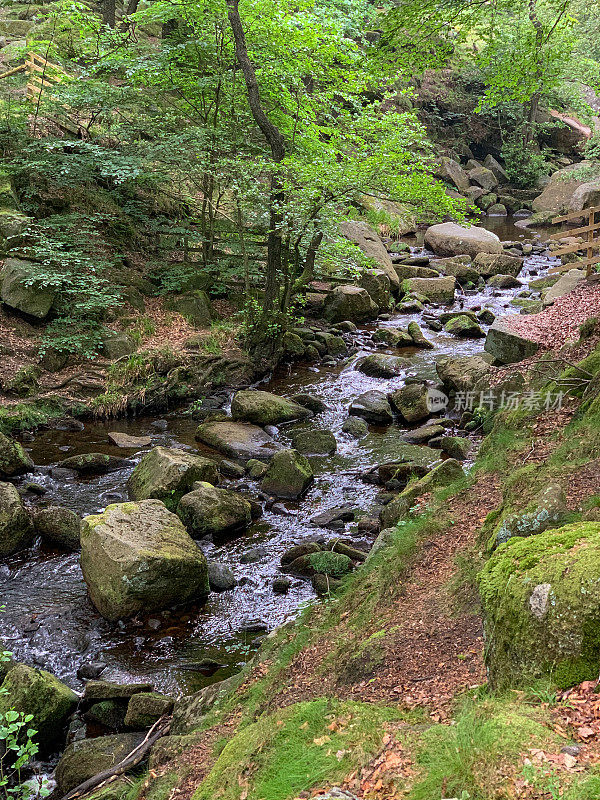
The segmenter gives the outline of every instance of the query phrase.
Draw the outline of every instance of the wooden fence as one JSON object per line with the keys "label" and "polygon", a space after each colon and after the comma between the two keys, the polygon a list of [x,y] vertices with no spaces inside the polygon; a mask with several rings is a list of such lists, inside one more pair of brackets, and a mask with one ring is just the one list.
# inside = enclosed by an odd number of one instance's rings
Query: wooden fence
{"label": "wooden fence", "polygon": [[586,242],[565,245],[552,252],[553,257],[573,253],[581,253],[583,260],[568,263],[558,267],[550,268],[549,273],[563,272],[575,268],[585,268],[587,277],[591,275],[593,265],[600,264],[600,255],[596,254],[600,248],[600,235],[595,238],[595,234],[600,230],[600,220],[596,223],[596,215],[600,215],[600,205],[554,218],[551,223],[558,224],[576,219],[587,218],[587,225],[551,235],[550,239],[557,240],[586,234]]}

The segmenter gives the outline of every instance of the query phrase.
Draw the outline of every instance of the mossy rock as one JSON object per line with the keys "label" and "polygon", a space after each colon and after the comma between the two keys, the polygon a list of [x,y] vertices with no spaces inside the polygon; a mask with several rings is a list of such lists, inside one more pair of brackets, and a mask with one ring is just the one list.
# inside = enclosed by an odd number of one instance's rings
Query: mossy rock
{"label": "mossy rock", "polygon": [[479,589],[483,605],[486,640],[485,657],[491,685],[496,689],[527,685],[542,677],[549,677],[562,688],[597,678],[600,659],[600,523],[583,522],[544,532],[526,539],[515,538],[500,546],[489,560],[479,576]]}
{"label": "mossy rock", "polygon": [[432,469],[429,473],[419,480],[411,484],[397,497],[384,507],[380,515],[383,528],[391,528],[401,520],[406,518],[417,499],[436,488],[447,485],[465,476],[462,467],[455,459],[449,458]]}
{"label": "mossy rock", "polygon": [[127,487],[130,498],[134,500],[143,500],[151,498],[162,500],[170,506],[175,507],[183,495],[192,490],[193,484],[197,481],[207,482],[213,485],[219,483],[219,472],[215,462],[204,457],[175,448],[155,447],[143,457],[133,471],[127,482]]}
{"label": "mossy rock", "polygon": [[8,556],[31,545],[34,537],[34,528],[28,513],[16,488],[12,484],[0,482],[0,557]]}
{"label": "mossy rock", "polygon": [[39,268],[31,262],[14,258],[5,259],[0,290],[0,297],[5,304],[37,319],[42,319],[46,318],[54,304],[56,296],[56,290],[36,278]]}
{"label": "mossy rock", "polygon": [[202,538],[210,535],[217,536],[224,536],[234,534],[244,530],[250,525],[252,520],[250,503],[239,494],[225,489],[215,487],[206,482],[196,482],[193,491],[184,495],[177,506],[177,514],[194,538]]}
{"label": "mossy rock", "polygon": [[279,451],[273,457],[261,485],[262,491],[280,498],[295,499],[303,495],[313,481],[313,472],[309,462],[305,456],[293,449]]}
{"label": "mossy rock", "polygon": [[92,452],[69,457],[58,462],[58,466],[73,470],[81,474],[89,474],[91,475],[108,473],[120,470],[132,464],[132,462],[124,458],[101,453]]}
{"label": "mossy rock", "polygon": [[156,611],[193,602],[203,602],[209,594],[208,573],[206,558],[190,537],[176,515],[168,511],[162,502],[155,500],[109,505],[102,513],[85,517],[82,523],[81,538],[81,567],[92,602],[104,617],[111,620],[132,616],[140,612]]}
{"label": "mossy rock", "polygon": [[78,515],[69,509],[58,506],[50,506],[36,510],[34,517],[35,531],[46,541],[65,550],[80,550],[80,535],[81,521]]}
{"label": "mossy rock", "polygon": [[402,417],[408,423],[414,423],[425,419],[430,416],[429,396],[427,386],[423,384],[409,384],[393,392],[389,397],[390,402],[392,406]]}
{"label": "mossy rock", "polygon": [[468,316],[464,314],[459,314],[447,322],[443,327],[446,332],[461,338],[483,338],[485,335],[481,327]]}
{"label": "mossy rock", "polygon": [[149,728],[163,716],[170,713],[173,709],[174,701],[171,697],[156,692],[135,694],[129,701],[125,718],[125,725],[130,728],[139,729],[144,729]]}
{"label": "mossy rock", "polygon": [[236,393],[232,399],[231,410],[232,418],[237,421],[242,421],[262,426],[269,425],[277,425],[288,422],[310,418],[314,415],[309,409],[293,401],[266,391],[252,390],[243,390]]}
{"label": "mossy rock", "polygon": [[85,712],[84,717],[86,721],[98,724],[114,731],[119,731],[123,729],[127,707],[126,703],[115,700],[104,700],[94,704]]}
{"label": "mossy rock", "polygon": [[466,458],[472,446],[472,442],[467,438],[452,436],[443,436],[440,442],[441,447],[443,451],[452,458],[460,461]]}
{"label": "mossy rock", "polygon": [[328,430],[309,430],[299,432],[293,436],[292,440],[293,446],[298,452],[308,455],[329,455],[335,452],[337,448],[337,442],[334,434]]}
{"label": "mossy rock", "polygon": [[340,578],[347,574],[353,570],[353,563],[349,556],[339,553],[328,551],[321,551],[323,552],[309,554],[307,557],[309,563],[316,573],[327,575],[334,578]]}
{"label": "mossy rock", "polygon": [[33,467],[33,462],[19,443],[0,433],[0,476],[5,477],[9,477],[30,471]]}
{"label": "mossy rock", "polygon": [[60,744],[67,719],[75,709],[78,699],[75,693],[51,673],[24,665],[19,663],[9,671],[2,684],[2,694],[0,694],[0,714],[10,709],[34,716],[30,726],[37,731],[36,741],[46,750],[51,750],[55,745]]}
{"label": "mossy rock", "polygon": [[125,733],[76,741],[69,745],[64,752],[57,766],[55,776],[61,796],[67,793],[88,779],[114,766],[124,759],[142,741],[143,735],[135,733]]}
{"label": "mossy rock", "polygon": [[165,305],[167,309],[181,314],[184,317],[195,327],[204,328],[210,327],[212,316],[212,310],[210,301],[208,296],[205,291],[198,290],[172,297],[167,300]]}
{"label": "mossy rock", "polygon": [[15,395],[19,397],[28,397],[36,394],[39,390],[39,378],[41,374],[41,368],[35,365],[27,365],[20,368],[12,378],[3,383],[3,388],[6,393]]}

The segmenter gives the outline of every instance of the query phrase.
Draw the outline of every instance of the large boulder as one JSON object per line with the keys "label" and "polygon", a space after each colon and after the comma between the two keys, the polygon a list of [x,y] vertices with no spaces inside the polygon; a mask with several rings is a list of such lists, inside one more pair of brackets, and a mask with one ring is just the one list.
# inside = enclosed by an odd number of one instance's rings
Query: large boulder
{"label": "large boulder", "polygon": [[479,275],[485,278],[501,274],[516,277],[521,271],[523,264],[523,258],[503,253],[498,254],[480,253],[475,258],[472,265],[477,271]]}
{"label": "large boulder", "polygon": [[293,447],[299,452],[306,455],[328,455],[334,453],[337,449],[337,442],[335,436],[331,431],[322,429],[311,429],[313,430],[298,431],[292,438]]}
{"label": "large boulder", "polygon": [[212,316],[211,304],[208,296],[205,291],[198,290],[182,294],[178,294],[168,299],[166,303],[166,309],[180,313],[188,322],[195,327],[202,328],[210,327]]}
{"label": "large boulder", "polygon": [[391,302],[391,283],[389,277],[385,271],[381,270],[372,269],[370,270],[365,270],[362,274],[359,282],[361,287],[365,289],[373,301],[378,307],[381,312],[389,309]]}
{"label": "large boulder", "polygon": [[108,359],[115,360],[134,353],[137,349],[137,345],[134,339],[125,331],[116,331],[105,328],[100,332],[100,352]]}
{"label": "large boulder", "polygon": [[148,612],[166,609],[172,606],[204,601],[209,591],[206,558],[188,534],[177,516],[169,511],[160,500],[151,500],[110,505],[101,513],[83,518],[81,534],[81,568],[93,603],[103,616],[110,620],[132,616],[140,612]]}
{"label": "large boulder", "polygon": [[28,261],[14,258],[7,258],[4,263],[0,293],[1,300],[7,305],[37,319],[44,319],[49,313],[54,303],[56,296],[56,289],[38,278],[39,267]]}
{"label": "large boulder", "polygon": [[470,184],[469,177],[465,171],[458,162],[448,157],[442,157],[435,170],[436,176],[449,183],[453,184],[456,189],[463,194],[467,194],[469,189]]}
{"label": "large boulder", "polygon": [[479,355],[463,356],[456,357],[444,356],[436,360],[436,371],[445,388],[449,390],[460,391],[469,391],[483,378],[490,372],[492,368],[489,362]]}
{"label": "large boulder", "polygon": [[4,558],[32,544],[34,536],[34,528],[17,489],[12,484],[0,482],[0,557]]}
{"label": "large boulder", "polygon": [[469,316],[465,314],[458,314],[450,319],[443,328],[446,332],[461,338],[481,338],[485,336],[484,332],[478,324]]}
{"label": "large boulder", "polygon": [[133,471],[127,482],[128,493],[132,500],[145,500],[151,498],[167,501],[174,506],[185,492],[190,492],[195,481],[204,481],[216,485],[219,480],[219,472],[216,463],[201,456],[174,448],[156,447],[143,457]]}
{"label": "large boulder", "polygon": [[550,484],[539,493],[535,500],[531,510],[524,512],[510,514],[504,518],[497,528],[493,535],[491,545],[493,547],[504,543],[515,537],[520,537],[524,538],[542,533],[549,528],[553,528],[565,523],[568,512],[566,497],[563,488],[558,484]]}
{"label": "large boulder", "polygon": [[307,419],[313,416],[310,410],[294,401],[265,391],[253,390],[241,390],[234,395],[231,405],[231,413],[234,420],[252,423],[259,426],[276,425],[297,420]]}
{"label": "large boulder", "polygon": [[91,452],[76,455],[69,457],[58,462],[58,466],[66,469],[69,469],[84,475],[92,475],[103,474],[121,470],[131,465],[132,462],[127,459],[120,457],[97,452]]}
{"label": "large boulder", "polygon": [[15,475],[27,472],[33,469],[33,462],[20,444],[1,433],[0,434],[0,477],[11,477]]}
{"label": "large boulder", "polygon": [[361,417],[371,424],[376,425],[389,425],[393,420],[393,414],[386,393],[376,390],[369,390],[356,397],[352,402],[347,412],[352,416],[357,416]]}
{"label": "large boulder", "polygon": [[195,438],[204,444],[231,458],[247,460],[252,459],[262,460],[270,458],[282,448],[275,440],[260,427],[245,423],[225,421],[219,422],[210,422],[200,425],[196,431]]}
{"label": "large boulder", "polygon": [[340,231],[344,237],[359,247],[364,254],[369,259],[388,276],[392,289],[397,289],[399,286],[399,281],[394,269],[389,255],[383,243],[380,238],[367,222],[363,221],[348,220],[341,223],[340,227]]}
{"label": "large boulder", "polygon": [[352,322],[366,322],[376,318],[379,310],[377,305],[371,298],[368,292],[363,288],[351,285],[342,285],[337,287],[328,295],[325,306],[325,316],[329,321],[334,323],[348,320]]}
{"label": "large boulder", "polygon": [[561,687],[567,687],[585,680],[597,680],[600,660],[600,640],[597,633],[600,619],[600,522],[582,522],[526,538],[513,538],[495,551],[479,575],[479,590],[483,605],[486,640],[486,660],[491,686],[499,689],[530,685],[540,678],[549,678]]}
{"label": "large boulder", "polygon": [[123,760],[140,744],[143,738],[143,733],[123,733],[75,741],[68,745],[57,766],[55,774],[59,792],[62,797],[85,781],[110,768],[115,766]]}
{"label": "large boulder", "polygon": [[498,179],[492,170],[482,166],[470,170],[468,174],[471,182],[485,190],[487,192],[491,192],[497,187],[499,182]]}
{"label": "large boulder", "polygon": [[479,253],[501,253],[503,249],[499,238],[494,234],[482,228],[475,226],[465,228],[455,223],[448,222],[434,225],[427,229],[424,241],[426,246],[439,256],[450,256],[467,254],[473,258]]}
{"label": "large boulder", "polygon": [[454,299],[456,283],[454,276],[444,276],[446,277],[428,278],[409,278],[402,282],[402,289],[405,293],[423,295],[432,303],[452,303]]}
{"label": "large boulder", "polygon": [[251,508],[250,503],[237,493],[224,489],[215,487],[205,482],[199,482],[194,485],[194,490],[182,497],[177,507],[177,514],[194,538],[202,538],[210,535],[223,536],[236,533],[245,529],[251,524]]}
{"label": "large boulder", "polygon": [[81,521],[79,516],[71,510],[60,506],[49,506],[35,510],[34,523],[36,533],[45,541],[64,550],[80,550],[80,535]]}
{"label": "large boulder", "polygon": [[389,397],[391,404],[407,423],[411,424],[427,418],[431,412],[429,397],[429,392],[427,386],[423,384],[409,384],[393,392]]}
{"label": "large boulder", "polygon": [[533,211],[548,218],[557,215],[581,210],[588,206],[597,205],[600,201],[600,190],[597,177],[591,179],[578,177],[584,172],[592,169],[592,163],[585,161],[568,166],[553,173],[548,183],[542,192],[532,203]]}
{"label": "large boulder", "polygon": [[313,471],[307,458],[294,449],[287,449],[280,452],[274,456],[264,477],[261,484],[261,490],[266,493],[280,498],[295,499],[303,495],[313,480]]}
{"label": "large boulder", "polygon": [[52,750],[55,745],[62,743],[62,735],[68,718],[77,706],[78,698],[74,692],[51,673],[21,664],[17,664],[7,674],[2,684],[0,695],[0,715],[11,709],[34,717],[29,726],[37,731],[36,742],[46,750]]}
{"label": "large boulder", "polygon": [[535,354],[539,348],[539,343],[522,336],[512,329],[511,324],[512,316],[496,319],[488,331],[484,347],[485,351],[493,356],[495,360],[503,364],[517,363]]}

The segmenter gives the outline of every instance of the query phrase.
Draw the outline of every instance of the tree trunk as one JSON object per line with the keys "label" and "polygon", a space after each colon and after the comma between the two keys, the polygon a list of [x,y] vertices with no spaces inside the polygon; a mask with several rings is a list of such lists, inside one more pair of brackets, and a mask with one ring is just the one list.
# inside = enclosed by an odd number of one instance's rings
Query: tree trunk
{"label": "tree trunk", "polygon": [[[228,16],[235,43],[236,57],[242,71],[246,85],[250,109],[254,119],[271,149],[273,163],[278,164],[284,160],[286,150],[285,140],[279,129],[269,119],[263,108],[255,69],[249,57],[245,35],[239,12],[239,0],[227,0]],[[270,183],[269,211],[270,215],[267,249],[267,264],[263,305],[263,315],[268,316],[274,309],[278,292],[278,280],[281,270],[282,248],[280,227],[283,219],[281,207],[285,200],[285,196],[282,183],[274,170]]]}
{"label": "tree trunk", "polygon": [[103,23],[109,27],[114,28],[116,24],[116,0],[104,0],[103,5]]}

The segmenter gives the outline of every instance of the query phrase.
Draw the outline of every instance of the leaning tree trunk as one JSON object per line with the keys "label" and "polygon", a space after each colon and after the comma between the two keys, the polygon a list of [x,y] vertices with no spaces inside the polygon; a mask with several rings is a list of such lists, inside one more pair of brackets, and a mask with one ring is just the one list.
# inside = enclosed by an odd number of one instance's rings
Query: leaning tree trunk
{"label": "leaning tree trunk", "polygon": [[[236,58],[242,71],[246,85],[250,109],[254,119],[271,150],[272,159],[275,165],[280,164],[284,159],[286,150],[284,137],[279,129],[271,121],[264,110],[260,96],[259,86],[254,67],[249,57],[245,35],[239,12],[239,0],[227,0],[228,16],[235,43]],[[285,200],[282,182],[274,168],[270,182],[269,213],[269,228],[267,246],[267,266],[265,280],[265,289],[263,301],[263,316],[266,323],[275,310],[278,291],[278,278],[281,270],[282,246],[280,227],[283,219],[281,208]],[[277,342],[273,341],[271,347],[273,356]],[[264,335],[261,349],[265,353]]]}
{"label": "leaning tree trunk", "polygon": [[107,25],[112,28],[114,28],[116,24],[116,0],[103,0],[103,23]]}

